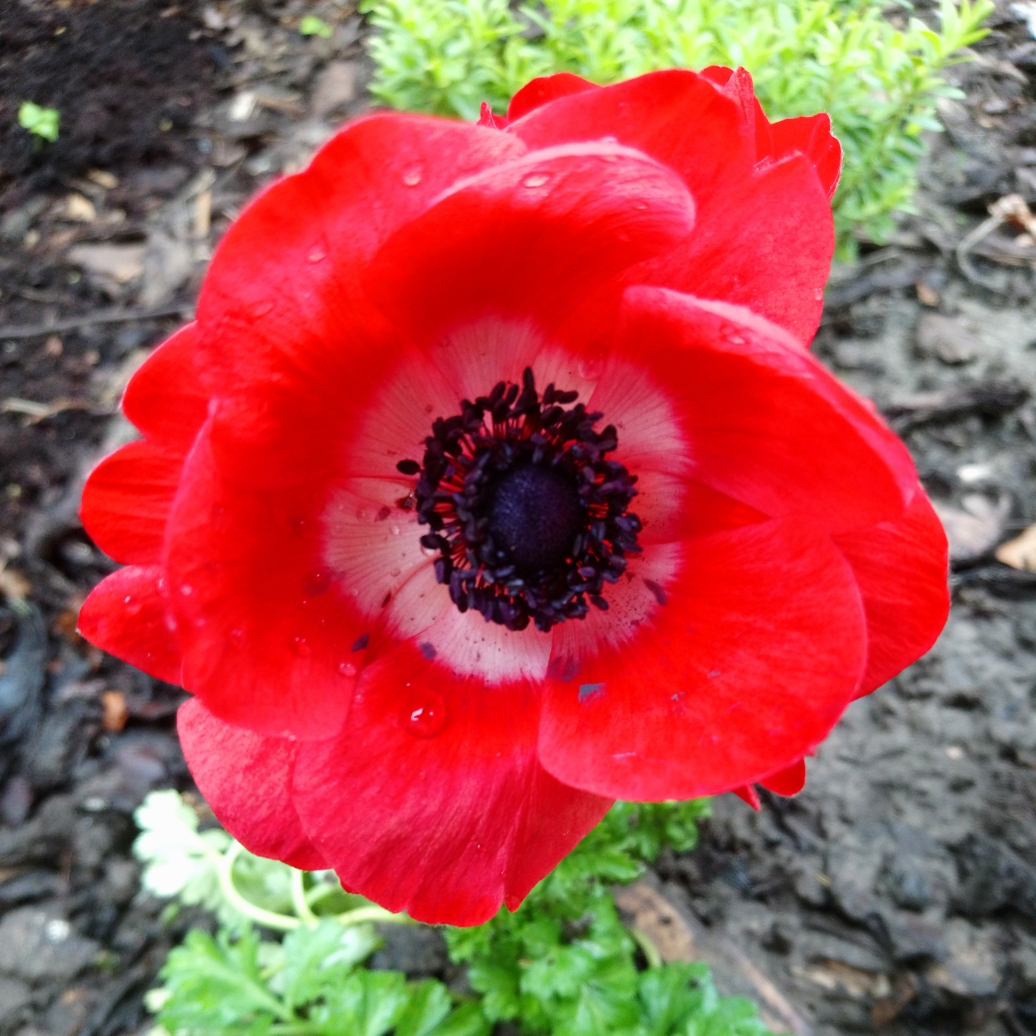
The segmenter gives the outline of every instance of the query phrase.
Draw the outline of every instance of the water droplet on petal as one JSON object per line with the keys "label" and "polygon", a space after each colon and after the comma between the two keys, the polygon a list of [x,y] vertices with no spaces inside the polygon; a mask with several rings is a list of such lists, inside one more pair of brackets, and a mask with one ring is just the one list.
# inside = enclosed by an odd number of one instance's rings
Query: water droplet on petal
{"label": "water droplet on petal", "polygon": [[603,357],[598,356],[584,358],[579,361],[577,367],[579,376],[590,381],[597,381],[601,376],[604,369],[604,361]]}
{"label": "water droplet on petal", "polygon": [[329,568],[322,567],[312,570],[305,578],[303,584],[303,590],[305,597],[309,598],[317,596],[325,592],[331,584],[332,572]]}
{"label": "water droplet on petal", "polygon": [[261,318],[270,312],[273,308],[273,301],[265,298],[251,302],[247,307],[248,315],[254,319]]}
{"label": "water droplet on petal", "polygon": [[244,645],[244,631],[238,628],[234,628],[229,631],[228,638],[233,646],[240,647]]}
{"label": "water droplet on petal", "polygon": [[400,535],[400,531],[401,531],[399,526],[393,525],[391,528],[391,533],[396,536]]}
{"label": "water droplet on petal", "polygon": [[305,636],[295,636],[292,640],[291,644],[293,652],[300,657],[307,657],[311,656],[312,648]]}
{"label": "water droplet on petal", "polygon": [[180,586],[179,589],[180,594],[184,596],[189,596],[193,594],[194,590],[193,586],[185,583]]}
{"label": "water droplet on petal", "polygon": [[404,170],[402,181],[407,186],[417,186],[421,181],[423,173],[423,167],[420,165],[415,165]]}
{"label": "water droplet on petal", "polygon": [[174,632],[177,630],[178,626],[176,619],[171,615],[167,614],[164,621],[165,626],[169,632]]}
{"label": "water droplet on petal", "polygon": [[337,670],[340,675],[347,678],[352,678],[356,676],[358,672],[358,667],[352,662],[343,661],[337,664]]}
{"label": "water droplet on petal", "polygon": [[535,188],[540,187],[547,183],[550,179],[550,173],[533,173],[526,176],[522,182],[525,187],[530,188]]}
{"label": "water droplet on petal", "polygon": [[309,252],[307,258],[310,263],[318,263],[324,260],[328,254],[322,248],[315,248]]}
{"label": "water droplet on petal", "polygon": [[446,706],[442,697],[433,691],[413,696],[403,715],[403,724],[405,729],[415,737],[426,738],[433,737],[443,729],[447,720]]}

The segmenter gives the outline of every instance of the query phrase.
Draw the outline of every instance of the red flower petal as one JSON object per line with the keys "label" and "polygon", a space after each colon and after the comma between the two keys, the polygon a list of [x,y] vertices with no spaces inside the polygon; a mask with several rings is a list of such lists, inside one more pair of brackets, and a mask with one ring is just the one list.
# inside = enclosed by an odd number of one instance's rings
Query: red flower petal
{"label": "red flower petal", "polygon": [[674,173],[644,155],[613,144],[600,142],[553,147],[495,167],[461,182],[431,208],[392,236],[376,255],[366,277],[367,290],[396,327],[412,341],[429,344],[486,314],[497,318],[518,317],[549,330],[602,282],[634,263],[669,250],[692,230],[694,208],[685,186]]}
{"label": "red flower petal", "polygon": [[944,530],[922,489],[918,489],[902,516],[896,520],[835,538],[853,569],[862,596],[868,624],[868,664],[861,681],[860,695],[872,692],[926,652],[936,640],[944,625],[949,611],[948,568],[948,548]]}
{"label": "red flower petal", "polygon": [[91,593],[81,608],[78,621],[79,632],[92,643],[156,678],[174,684],[180,684],[181,656],[175,634],[170,628],[165,600],[162,591],[162,570],[157,566],[142,567],[133,566],[124,568],[105,578]]}
{"label": "red flower petal", "polygon": [[345,728],[336,740],[300,744],[293,800],[308,834],[345,884],[393,910],[404,910],[426,923],[479,924],[493,916],[503,900],[514,909],[534,886],[605,814],[611,801],[562,785],[543,770],[535,758],[539,692],[523,683],[491,688],[476,680],[459,680],[408,644],[377,661],[364,672]]}
{"label": "red flower petal", "polygon": [[539,107],[547,103],[569,95],[598,88],[595,84],[576,75],[566,72],[561,72],[552,75],[533,79],[518,91],[511,99],[507,113],[507,122],[513,122]]}
{"label": "red flower petal", "polygon": [[189,323],[156,348],[131,378],[122,402],[124,414],[148,439],[161,443],[167,449],[175,449],[185,456],[206,418],[208,406],[208,394],[201,385],[195,364],[199,338],[198,324]]}
{"label": "red flower petal", "polygon": [[256,855],[277,859],[303,870],[327,869],[327,865],[306,836],[292,804],[291,789],[298,744],[287,740],[261,736],[218,720],[195,698],[181,705],[177,715],[177,731],[192,776],[206,800],[230,834]]}
{"label": "red flower petal", "polygon": [[192,323],[176,332],[149,356],[130,380],[122,404],[127,417],[147,436],[147,440],[130,443],[105,459],[91,473],[85,485],[80,513],[84,526],[101,549],[122,563],[149,565],[160,563],[166,520],[181,475],[184,459],[205,419],[209,400],[197,377],[194,359],[198,336],[197,325]]}
{"label": "red flower petal", "polygon": [[759,798],[758,793],[754,785],[750,784],[741,787],[732,789],[733,793],[753,809],[757,811],[761,810],[761,802]]}
{"label": "red flower petal", "polygon": [[182,471],[185,456],[178,451],[165,449],[146,440],[131,442],[104,459],[90,474],[84,488],[80,516],[86,530],[100,548],[117,561],[126,564],[155,565],[161,562],[166,522]]}
{"label": "red flower petal", "polygon": [[809,160],[799,154],[764,166],[716,199],[710,211],[701,210],[695,233],[681,249],[650,267],[638,281],[663,285],[701,297],[718,299],[742,305],[789,331],[801,344],[810,342],[818,327],[823,305],[823,292],[836,242],[827,196]]}
{"label": "red flower petal", "polygon": [[743,67],[735,70],[720,66],[710,66],[699,73],[722,88],[724,93],[737,102],[746,124],[754,126],[757,162],[767,159],[779,160],[794,154],[803,154],[810,160],[829,199],[834,195],[841,170],[842,153],[840,143],[832,136],[830,117],[825,113],[781,120],[775,123],[769,122],[755,94],[750,74]]}
{"label": "red flower petal", "polygon": [[806,767],[804,759],[800,759],[789,767],[760,780],[759,784],[768,790],[781,796],[790,797],[798,794],[805,785],[806,777]]}
{"label": "red flower petal", "polygon": [[172,613],[177,618],[184,657],[183,684],[219,718],[265,735],[323,739],[336,733],[346,713],[363,654],[350,649],[372,627],[327,567],[317,518],[330,487],[318,481],[306,491],[291,483],[282,492],[263,486],[247,488],[238,469],[228,474],[215,463],[207,430],[202,433],[189,458],[170,519],[165,560]]}
{"label": "red flower petal", "polygon": [[461,179],[526,152],[525,145],[510,135],[482,127],[413,115],[377,114],[348,125],[317,153],[309,168],[270,187],[251,204],[223,238],[212,261],[199,298],[198,320],[203,332],[202,347],[210,386],[221,393],[275,372],[300,371],[325,384],[340,372],[346,380],[366,341],[356,336],[372,317],[358,292],[358,281],[375,249],[394,228],[408,224],[438,196]]}
{"label": "red flower petal", "polygon": [[842,149],[837,139],[832,135],[830,118],[825,112],[811,116],[785,119],[770,124],[771,146],[770,155],[778,160],[796,153],[804,155],[813,165],[822,186],[828,198],[832,198],[837,188],[842,166]]}
{"label": "red flower petal", "polygon": [[[690,72],[668,70],[564,98],[538,108],[507,129],[534,148],[607,136],[641,150],[677,171],[690,186],[697,212],[696,228],[687,243],[665,258],[630,273],[627,282],[659,284],[693,294],[743,304],[784,327],[804,343],[811,340],[819,322],[835,237],[826,188],[809,157],[783,158],[785,150],[756,151],[768,134],[757,132],[754,110],[745,111],[739,89],[729,95],[708,79]],[[781,148],[793,134],[780,131]]]}
{"label": "red flower petal", "polygon": [[549,681],[539,740],[541,762],[558,780],[599,794],[638,800],[697,797],[732,790],[790,765],[827,734],[853,697],[864,664],[866,649],[864,614],[851,570],[831,540],[803,517],[748,526],[683,543],[681,570],[664,590],[664,604],[634,644],[577,662],[577,674],[571,682]]}
{"label": "red flower petal", "polygon": [[868,527],[899,517],[916,486],[916,471],[903,445],[874,413],[783,332],[747,310],[658,289],[635,288],[627,291],[627,314],[618,349],[639,359],[659,383],[667,384],[669,397],[682,416],[690,465],[688,476],[770,516],[799,514],[836,532]]}
{"label": "red flower petal", "polygon": [[549,148],[571,142],[610,139],[651,156],[680,175],[690,188],[696,207],[703,208],[726,180],[741,182],[754,162],[754,143],[751,133],[741,124],[736,105],[709,82],[693,72],[672,70],[652,73],[606,87],[580,92],[538,107],[509,127],[507,133],[523,140],[531,149]]}

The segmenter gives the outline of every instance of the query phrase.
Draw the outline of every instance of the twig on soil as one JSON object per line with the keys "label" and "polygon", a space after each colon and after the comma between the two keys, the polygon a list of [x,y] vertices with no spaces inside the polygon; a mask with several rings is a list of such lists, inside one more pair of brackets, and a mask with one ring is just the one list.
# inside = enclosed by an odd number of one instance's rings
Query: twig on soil
{"label": "twig on soil", "polygon": [[1012,411],[1025,402],[1029,395],[1028,389],[1023,385],[1010,381],[992,381],[912,394],[895,399],[881,409],[895,429],[900,433],[933,421],[957,419],[973,413],[988,417],[996,417]]}
{"label": "twig on soil", "polygon": [[114,309],[100,310],[78,316],[36,325],[19,325],[0,326],[0,339],[9,340],[16,340],[47,336],[56,332],[73,330],[86,326],[97,324],[142,321],[171,316],[190,318],[194,311],[193,305],[184,303],[150,310],[134,310]]}
{"label": "twig on soil", "polygon": [[846,283],[834,286],[828,289],[825,295],[825,314],[845,308],[852,304],[880,291],[890,290],[908,287],[916,283],[926,270],[923,266],[912,264],[898,269],[871,271]]}
{"label": "twig on soil", "polygon": [[1031,237],[1036,237],[1036,219],[1023,198],[1016,193],[1001,198],[989,207],[990,216],[961,240],[956,249],[956,256],[959,267],[969,281],[994,292],[1001,293],[1003,289],[980,275],[970,262],[970,254],[978,244],[1006,222],[1012,222],[1018,225]]}

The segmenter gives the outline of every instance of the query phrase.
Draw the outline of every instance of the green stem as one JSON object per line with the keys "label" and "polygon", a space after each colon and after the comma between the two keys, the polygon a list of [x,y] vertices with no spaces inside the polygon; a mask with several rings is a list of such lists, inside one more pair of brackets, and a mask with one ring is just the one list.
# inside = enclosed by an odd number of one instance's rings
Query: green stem
{"label": "green stem", "polygon": [[393,913],[381,907],[372,905],[358,908],[334,916],[334,920],[344,926],[349,926],[369,922],[377,922],[403,924],[411,924],[411,920],[407,915],[400,913]]}
{"label": "green stem", "polygon": [[233,882],[233,867],[237,858],[243,850],[243,846],[235,840],[224,854],[219,854],[216,866],[221,891],[229,904],[237,911],[259,924],[271,929],[287,932],[299,927],[302,923],[299,919],[263,909],[251,903],[240,894]]}
{"label": "green stem", "polygon": [[662,967],[664,963],[659,951],[653,942],[646,933],[636,928],[629,928],[630,933],[643,952],[649,968],[658,968]]}
{"label": "green stem", "polygon": [[291,895],[294,908],[303,924],[312,925],[318,924],[319,919],[313,911],[305,893],[304,882],[304,871],[292,868],[291,873]]}

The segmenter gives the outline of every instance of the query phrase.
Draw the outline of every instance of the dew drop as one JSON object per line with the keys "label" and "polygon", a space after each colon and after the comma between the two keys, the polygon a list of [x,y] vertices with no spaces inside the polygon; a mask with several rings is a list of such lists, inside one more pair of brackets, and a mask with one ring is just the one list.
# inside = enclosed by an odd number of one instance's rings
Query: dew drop
{"label": "dew drop", "polygon": [[354,678],[358,672],[358,668],[354,663],[345,661],[337,663],[337,672],[342,676],[348,678]]}
{"label": "dew drop", "polygon": [[332,574],[330,568],[323,567],[312,570],[305,578],[303,584],[303,591],[306,598],[318,596],[327,590],[331,582]]}
{"label": "dew drop", "polygon": [[293,652],[300,657],[308,657],[312,654],[312,649],[307,639],[303,636],[295,636],[292,640],[291,644]]}
{"label": "dew drop", "polygon": [[180,594],[184,596],[189,596],[193,594],[194,590],[193,586],[185,583],[180,586],[179,589]]}
{"label": "dew drop", "polygon": [[530,188],[535,188],[540,187],[547,183],[550,179],[550,174],[546,173],[533,173],[526,176],[522,182],[525,187]]}
{"label": "dew drop", "polygon": [[590,381],[597,381],[601,376],[604,369],[604,360],[601,356],[583,358],[578,362],[577,369],[580,377]]}
{"label": "dew drop", "polygon": [[422,181],[423,169],[421,165],[415,165],[405,169],[402,178],[404,185],[412,187],[417,186]]}
{"label": "dew drop", "polygon": [[415,737],[426,738],[433,737],[444,728],[447,718],[446,705],[441,696],[432,691],[412,698],[403,715],[403,724],[406,730]]}
{"label": "dew drop", "polygon": [[391,528],[392,535],[396,536],[400,535],[401,530],[399,526],[393,525]]}
{"label": "dew drop", "polygon": [[228,638],[232,645],[236,647],[241,647],[244,643],[244,633],[242,629],[238,628],[234,628],[229,631]]}
{"label": "dew drop", "polygon": [[272,301],[268,299],[261,299],[255,301],[248,305],[247,309],[248,315],[254,319],[262,318],[272,310],[274,305]]}
{"label": "dew drop", "polygon": [[168,631],[172,633],[176,631],[178,627],[176,619],[171,615],[166,615],[164,623]]}
{"label": "dew drop", "polygon": [[319,248],[315,248],[308,253],[307,260],[311,263],[315,264],[324,260],[327,255],[325,251]]}

